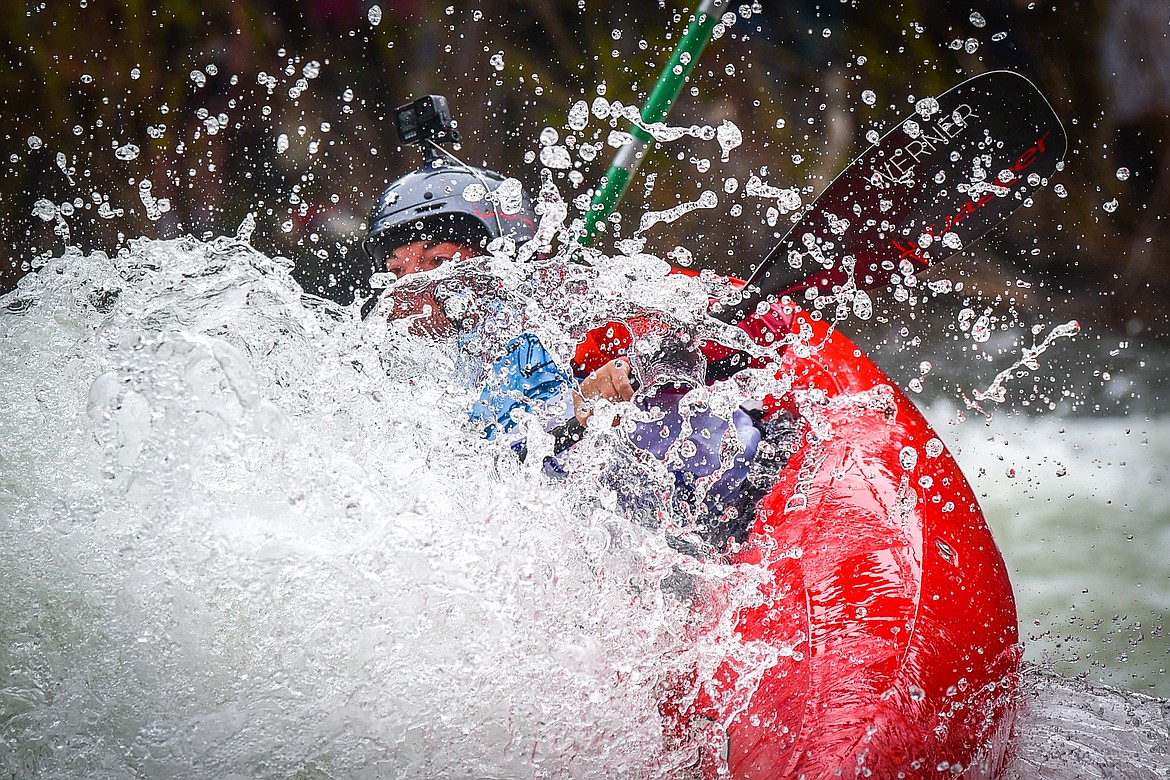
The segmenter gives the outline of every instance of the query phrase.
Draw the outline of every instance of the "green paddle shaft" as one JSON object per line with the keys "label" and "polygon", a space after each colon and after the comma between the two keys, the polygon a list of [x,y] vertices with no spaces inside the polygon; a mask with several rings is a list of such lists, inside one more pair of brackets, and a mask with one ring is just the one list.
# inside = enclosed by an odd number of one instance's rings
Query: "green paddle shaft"
{"label": "green paddle shaft", "polygon": [[[727,5],[730,0],[703,0],[684,31],[682,37],[671,58],[658,80],[641,112],[641,120],[647,125],[662,121],[670,110],[719,21],[717,11]],[[585,232],[581,239],[582,244],[588,245],[595,235],[597,223],[607,219],[614,210],[627,189],[633,174],[642,161],[652,140],[650,135],[640,127],[631,128],[632,139],[620,148],[595,194],[585,221]]]}

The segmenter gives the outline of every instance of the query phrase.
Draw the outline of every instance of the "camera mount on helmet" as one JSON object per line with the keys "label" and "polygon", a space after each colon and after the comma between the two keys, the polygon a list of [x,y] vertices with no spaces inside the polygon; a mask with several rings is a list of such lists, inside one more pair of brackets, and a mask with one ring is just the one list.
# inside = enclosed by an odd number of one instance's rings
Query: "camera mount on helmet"
{"label": "camera mount on helmet", "polygon": [[445,96],[429,94],[395,109],[395,122],[400,143],[404,145],[417,145],[423,153],[426,162],[430,162],[438,157],[437,144],[445,142],[458,143],[459,136]]}

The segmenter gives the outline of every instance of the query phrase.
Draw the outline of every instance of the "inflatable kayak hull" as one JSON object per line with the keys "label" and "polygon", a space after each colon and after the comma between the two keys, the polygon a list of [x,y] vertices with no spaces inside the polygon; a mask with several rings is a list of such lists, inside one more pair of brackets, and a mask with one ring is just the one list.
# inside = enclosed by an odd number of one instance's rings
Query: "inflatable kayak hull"
{"label": "inflatable kayak hull", "polygon": [[846,337],[801,313],[794,324],[811,334],[809,349],[788,348],[779,373],[793,388],[777,403],[792,408],[807,424],[800,444],[757,509],[755,525],[735,561],[753,566],[757,579],[752,593],[718,593],[701,609],[710,616],[734,611],[736,643],[761,661],[726,660],[677,716],[683,729],[694,736],[703,722],[718,733],[703,761],[706,775],[737,778],[930,777],[994,777],[1003,761],[1013,719],[1020,661],[1015,603],[1005,566],[971,489],[958,466],[914,404]]}

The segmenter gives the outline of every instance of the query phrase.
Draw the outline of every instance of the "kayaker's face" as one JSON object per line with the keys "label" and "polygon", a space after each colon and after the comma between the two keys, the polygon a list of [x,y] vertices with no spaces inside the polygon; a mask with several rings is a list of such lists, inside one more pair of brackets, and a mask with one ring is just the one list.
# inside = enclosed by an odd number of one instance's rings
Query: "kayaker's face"
{"label": "kayaker's face", "polygon": [[449,241],[420,240],[396,248],[385,255],[385,269],[400,280],[389,288],[383,300],[388,305],[384,313],[391,319],[411,318],[409,330],[413,334],[438,338],[451,336],[467,324],[451,322],[445,304],[446,297],[441,292],[441,287],[452,280],[423,279],[409,282],[404,278],[435,269],[449,261],[475,257],[482,253],[475,248]]}
{"label": "kayaker's face", "polygon": [[476,256],[476,250],[466,246],[451,242],[416,241],[397,248],[386,257],[386,270],[399,278],[421,272],[432,270],[450,260]]}

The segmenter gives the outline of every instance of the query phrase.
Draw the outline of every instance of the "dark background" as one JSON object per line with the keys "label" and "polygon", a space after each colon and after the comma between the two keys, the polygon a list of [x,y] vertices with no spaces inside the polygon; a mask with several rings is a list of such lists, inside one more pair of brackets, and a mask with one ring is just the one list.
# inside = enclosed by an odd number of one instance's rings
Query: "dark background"
{"label": "dark background", "polygon": [[[373,199],[389,181],[419,165],[418,153],[396,146],[392,108],[426,91],[448,95],[465,137],[458,154],[539,187],[540,165],[528,162],[546,125],[565,137],[567,109],[577,100],[593,101],[604,82],[607,98],[640,105],[669,55],[693,2],[379,0],[380,21],[373,25],[368,0],[44,1],[6,4],[0,16],[0,145],[0,291],[9,289],[44,256],[64,250],[59,222],[34,216],[38,199],[62,209],[70,245],[114,254],[129,238],[230,235],[249,212],[257,213],[256,248],[292,258],[306,290],[345,299],[339,285]],[[668,122],[675,125],[736,123],[745,140],[722,165],[715,142],[679,141],[658,149],[639,175],[622,209],[628,222],[644,211],[694,200],[703,188],[720,191],[720,206],[650,230],[647,249],[663,256],[680,243],[695,252],[695,265],[735,269],[763,255],[775,231],[763,222],[767,201],[722,194],[722,179],[758,174],[773,187],[807,187],[806,202],[866,146],[866,131],[884,129],[912,110],[914,101],[988,69],[1011,68],[1033,79],[1065,120],[1071,145],[1066,167],[1046,191],[1001,229],[949,263],[945,273],[969,278],[969,288],[993,302],[1010,294],[1020,308],[1053,319],[1081,318],[1109,331],[1154,340],[1170,338],[1166,324],[1170,235],[1170,4],[1163,0],[970,0],[966,2],[777,1],[730,4],[738,19],[704,54]],[[576,186],[560,171],[554,180],[568,198],[599,180],[613,153],[605,146]],[[150,215],[138,191],[143,178],[171,209]],[[603,139],[609,128],[594,120],[582,135]],[[141,151],[128,161],[115,152],[129,143]],[[861,90],[874,90],[877,105],[864,104]]]}

